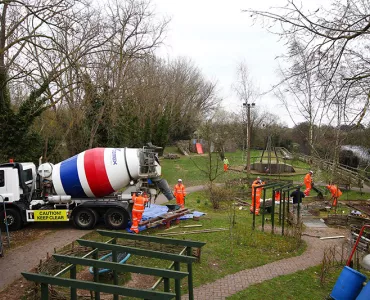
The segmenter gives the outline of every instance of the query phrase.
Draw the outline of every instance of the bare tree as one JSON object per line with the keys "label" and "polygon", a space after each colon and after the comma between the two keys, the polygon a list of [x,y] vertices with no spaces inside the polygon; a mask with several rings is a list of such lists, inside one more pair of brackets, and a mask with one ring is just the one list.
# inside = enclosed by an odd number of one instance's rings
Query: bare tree
{"label": "bare tree", "polygon": [[255,86],[251,77],[250,73],[246,64],[246,62],[240,62],[237,68],[237,79],[233,86],[234,89],[239,98],[243,103],[246,108],[245,121],[246,119],[246,142],[245,153],[247,165],[247,176],[249,176],[250,170],[250,145],[252,128],[251,125],[251,107],[255,105],[255,101],[259,95],[258,90]]}
{"label": "bare tree", "polygon": [[[295,70],[291,69],[290,78],[302,76],[303,73],[308,71],[322,84],[320,94],[330,96],[325,100],[328,106],[332,105],[339,96],[344,97],[342,101],[343,107],[343,120],[348,123],[354,122],[358,124],[363,120],[369,104],[369,80],[370,76],[368,42],[370,26],[370,0],[353,1],[333,0],[329,8],[320,7],[313,11],[303,9],[302,5],[297,5],[294,1],[288,0],[286,6],[265,11],[245,10],[255,18],[268,22],[262,23],[272,32],[277,34],[289,44],[296,42],[302,44],[308,60],[307,69]],[[287,57],[293,60],[297,57],[298,53],[288,53]]]}

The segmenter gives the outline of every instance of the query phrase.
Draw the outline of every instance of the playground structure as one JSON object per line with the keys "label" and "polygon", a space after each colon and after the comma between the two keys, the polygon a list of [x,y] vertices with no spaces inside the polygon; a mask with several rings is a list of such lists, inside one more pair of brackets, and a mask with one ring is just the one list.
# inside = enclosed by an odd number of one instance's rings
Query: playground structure
{"label": "playground structure", "polygon": [[294,173],[295,169],[290,165],[286,163],[286,159],[292,159],[292,156],[289,151],[282,147],[276,147],[272,146],[272,142],[271,135],[267,136],[266,146],[264,150],[263,150],[260,158],[258,162],[251,163],[251,170],[255,170],[259,173],[269,174]]}
{"label": "playground structure", "polygon": [[[271,225],[271,233],[275,233],[275,216],[276,204],[275,194],[280,191],[279,207],[277,223],[281,226],[281,234],[284,235],[285,233],[285,220],[288,219],[289,208],[291,204],[289,198],[291,191],[297,188],[292,182],[281,181],[253,187],[255,189],[263,187],[262,195],[261,200],[262,200],[261,207],[261,213],[262,225],[261,230],[264,231],[265,227],[266,216],[270,215]],[[257,206],[253,206],[253,214],[252,229],[255,230],[256,226],[256,219],[257,217],[255,211]],[[272,193],[271,204],[267,207],[266,192],[271,189]],[[298,202],[297,215],[300,216],[301,207],[302,203]],[[298,225],[301,220],[300,220],[298,216]]]}
{"label": "playground structure", "polygon": [[[95,299],[100,299],[101,293],[105,293],[113,295],[113,300],[118,300],[120,296],[126,296],[147,299],[181,299],[181,279],[187,278],[187,286],[189,295],[189,299],[194,299],[193,286],[193,274],[192,263],[199,260],[201,248],[206,244],[202,242],[150,236],[135,235],[113,231],[96,230],[102,236],[110,238],[107,242],[98,242],[80,239],[76,241],[82,246],[89,247],[94,249],[82,257],[53,254],[55,261],[71,264],[53,276],[51,275],[23,272],[22,275],[28,280],[41,284],[41,300],[45,300],[49,299],[49,285],[70,288],[70,300],[77,300],[77,289],[93,291],[95,294]],[[128,272],[159,277],[158,281],[149,289],[131,288],[118,285],[118,272]],[[122,264],[118,262],[118,253],[125,253],[136,255],[146,258],[155,258],[164,260],[173,261],[167,269],[134,265],[126,263]],[[150,250],[136,246],[136,242],[153,243],[163,245],[183,247],[179,254]],[[77,265],[84,266],[93,266],[94,281],[85,281],[76,279],[77,273]],[[113,284],[99,283],[99,269],[107,269],[113,271]],[[99,252],[104,250],[111,251],[112,255],[112,262],[99,260]],[[123,245],[117,243],[118,239],[135,242],[135,247]],[[180,271],[180,263],[186,264],[187,272]],[[164,284],[164,291],[154,291],[163,282]],[[170,291],[170,280],[174,280],[174,292]],[[198,258],[193,256],[193,248],[198,249]],[[69,272],[69,278],[60,277]]]}

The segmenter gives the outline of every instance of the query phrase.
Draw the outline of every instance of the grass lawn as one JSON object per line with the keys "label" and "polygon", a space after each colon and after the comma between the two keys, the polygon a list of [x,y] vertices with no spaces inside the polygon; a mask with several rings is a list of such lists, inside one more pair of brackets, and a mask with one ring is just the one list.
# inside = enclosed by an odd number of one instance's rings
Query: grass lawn
{"label": "grass lawn", "polygon": [[[252,217],[248,210],[235,210],[236,223],[232,229],[230,229],[230,220],[234,211],[231,207],[225,204],[222,209],[216,210],[212,209],[205,192],[196,192],[188,195],[186,201],[187,207],[207,213],[205,217],[196,222],[192,220],[185,221],[181,221],[180,226],[188,225],[201,224],[203,227],[195,228],[176,228],[166,231],[163,229],[153,229],[142,232],[141,234],[148,234],[155,235],[162,232],[178,232],[216,228],[226,228],[230,230],[218,232],[173,236],[173,238],[186,239],[206,242],[206,244],[202,249],[201,262],[193,264],[194,276],[194,286],[199,286],[206,283],[215,281],[217,279],[244,269],[257,267],[274,261],[298,255],[304,252],[305,244],[299,240],[293,237],[284,237],[258,231],[252,231]],[[132,255],[128,262],[131,264],[167,268],[171,262],[155,259],[145,258],[145,260],[139,256]],[[95,231],[84,237],[84,239],[101,240],[107,240],[99,236]],[[171,249],[165,250],[170,252],[179,253],[181,248]],[[154,250],[155,245],[153,243],[149,246]],[[183,292],[186,292],[185,285],[183,281]],[[184,264],[181,270],[187,270]],[[118,243],[125,243],[121,239]]]}
{"label": "grass lawn", "polygon": [[334,268],[326,275],[324,282],[321,286],[320,281],[320,266],[314,266],[303,271],[299,271],[293,274],[277,277],[259,284],[252,285],[247,289],[227,298],[229,300],[242,300],[246,299],[251,300],[258,300],[262,299],[267,300],[289,300],[298,299],[302,300],[321,299],[325,299],[330,294],[339,275],[342,270],[342,266]]}
{"label": "grass lawn", "polygon": [[[166,178],[170,185],[176,184],[178,178],[182,178],[186,186],[193,186],[203,184],[208,181],[207,175],[200,170],[207,170],[207,166],[209,158],[208,154],[201,155],[195,154],[191,154],[187,156],[180,155],[177,151],[176,147],[167,147],[164,153],[174,153],[179,154],[180,158],[172,160],[168,159],[161,159],[162,173],[163,177]],[[214,160],[219,162],[218,169],[219,176],[216,178],[215,182],[224,182],[231,179],[245,177],[246,173],[232,171],[228,172],[223,172],[223,166],[218,154],[214,152],[213,156]],[[299,170],[302,174],[290,176],[264,176],[267,178],[280,178],[284,180],[288,180],[303,181],[304,174],[306,169],[309,169],[308,165],[302,162],[296,161],[289,161],[293,166],[301,168]],[[244,151],[239,150],[231,153],[225,153],[230,163],[231,168],[236,167],[242,167],[246,165],[246,162],[244,158]],[[251,150],[251,163],[259,159],[261,151],[257,150]]]}

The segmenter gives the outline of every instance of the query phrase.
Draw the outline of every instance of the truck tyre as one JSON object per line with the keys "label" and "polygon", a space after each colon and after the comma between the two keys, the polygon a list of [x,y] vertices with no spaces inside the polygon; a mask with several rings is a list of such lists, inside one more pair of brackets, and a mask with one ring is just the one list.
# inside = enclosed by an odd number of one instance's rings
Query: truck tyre
{"label": "truck tyre", "polygon": [[78,211],[74,213],[73,217],[73,221],[75,226],[80,229],[86,230],[94,228],[98,219],[97,214],[95,211],[89,208],[80,208],[82,209],[78,209]]}
{"label": "truck tyre", "polygon": [[128,221],[128,215],[126,211],[122,209],[118,208],[111,208],[107,210],[108,211],[104,214],[104,218],[105,224],[107,228],[116,230],[119,229],[123,229],[127,227]]}
{"label": "truck tyre", "polygon": [[[22,228],[22,220],[19,211],[13,208],[7,208],[6,211],[6,215],[7,219],[8,227],[10,231],[14,231],[18,230]],[[1,225],[3,227],[5,227],[4,217],[5,217],[4,211],[1,211],[0,215]]]}

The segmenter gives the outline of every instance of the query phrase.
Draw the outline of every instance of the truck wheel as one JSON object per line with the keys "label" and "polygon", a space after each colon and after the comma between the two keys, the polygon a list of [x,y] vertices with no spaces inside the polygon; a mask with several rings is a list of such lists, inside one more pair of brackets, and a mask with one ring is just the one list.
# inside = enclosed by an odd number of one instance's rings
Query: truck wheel
{"label": "truck wheel", "polygon": [[127,227],[128,221],[127,213],[123,209],[115,208],[111,208],[107,210],[107,211],[104,215],[104,219],[106,227],[110,229],[123,229]]}
{"label": "truck wheel", "polygon": [[[14,231],[18,230],[22,228],[22,221],[21,216],[18,210],[12,208],[8,208],[7,210],[6,208],[6,215],[8,227],[10,231]],[[4,217],[5,217],[4,211],[1,211],[0,215],[1,225],[3,227],[5,227]]]}
{"label": "truck wheel", "polygon": [[89,208],[80,208],[73,216],[73,220],[74,224],[77,228],[85,230],[92,229],[95,225],[97,221],[97,213],[93,210]]}

